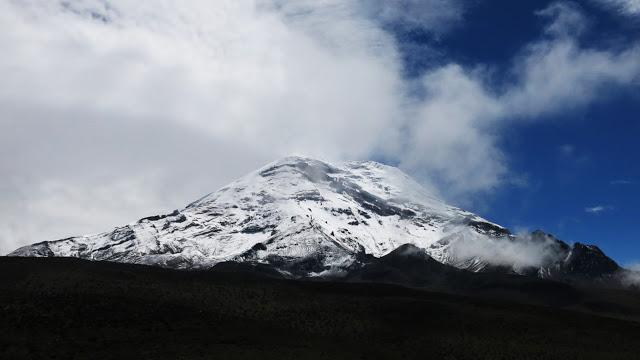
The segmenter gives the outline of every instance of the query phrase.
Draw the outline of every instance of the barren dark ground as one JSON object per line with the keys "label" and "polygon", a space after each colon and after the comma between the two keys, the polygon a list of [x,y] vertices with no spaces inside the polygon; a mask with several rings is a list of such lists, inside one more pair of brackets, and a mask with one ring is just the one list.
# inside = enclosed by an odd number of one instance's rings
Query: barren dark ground
{"label": "barren dark ground", "polygon": [[[640,323],[636,322],[640,301],[635,293],[573,289],[572,303],[559,306],[528,305],[516,302],[509,291],[488,292],[481,298],[416,290],[393,285],[353,283],[289,281],[248,273],[173,271],[143,266],[53,258],[0,258],[0,359],[13,359],[302,359],[640,359]],[[565,291],[554,285],[550,291]]]}

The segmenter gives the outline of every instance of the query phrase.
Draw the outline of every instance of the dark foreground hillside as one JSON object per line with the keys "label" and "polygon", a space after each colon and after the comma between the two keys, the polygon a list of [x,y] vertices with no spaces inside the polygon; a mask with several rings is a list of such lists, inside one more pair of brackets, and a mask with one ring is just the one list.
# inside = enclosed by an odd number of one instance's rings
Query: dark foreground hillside
{"label": "dark foreground hillside", "polygon": [[592,359],[640,359],[640,323],[561,309],[419,291],[391,285],[285,281],[252,274],[209,272],[181,272],[141,266],[52,258],[0,258],[0,359],[226,359]]}

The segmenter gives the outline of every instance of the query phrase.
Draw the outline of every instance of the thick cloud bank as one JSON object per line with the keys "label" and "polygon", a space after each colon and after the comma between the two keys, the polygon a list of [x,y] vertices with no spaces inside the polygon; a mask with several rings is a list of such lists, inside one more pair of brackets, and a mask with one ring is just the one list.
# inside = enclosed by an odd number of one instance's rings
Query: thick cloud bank
{"label": "thick cloud bank", "polygon": [[492,89],[490,75],[496,72],[480,64],[472,69],[445,62],[410,80],[404,77],[400,51],[388,24],[399,23],[439,35],[464,24],[464,1],[354,1],[220,0],[216,1],[48,0],[0,1],[0,152],[0,252],[4,253],[25,243],[105,229],[155,212],[176,208],[277,157],[297,153],[332,160],[381,157],[397,164],[446,198],[457,199],[495,188],[510,176],[508,158],[499,147],[501,129],[517,121],[533,121],[543,115],[592,103],[604,87],[638,85],[638,45],[612,49],[584,49],[577,40],[587,24],[577,6],[561,2],[539,12],[548,24],[538,40],[524,47],[509,69],[497,69],[512,79],[499,89]]}

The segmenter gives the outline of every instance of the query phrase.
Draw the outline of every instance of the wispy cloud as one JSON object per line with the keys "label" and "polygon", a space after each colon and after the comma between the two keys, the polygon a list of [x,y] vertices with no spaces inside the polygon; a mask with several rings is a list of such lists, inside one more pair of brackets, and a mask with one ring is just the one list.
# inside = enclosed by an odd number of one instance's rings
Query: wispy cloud
{"label": "wispy cloud", "polygon": [[623,179],[617,179],[619,180],[614,180],[610,181],[610,185],[631,185],[635,184],[635,181]]}
{"label": "wispy cloud", "polygon": [[586,213],[597,214],[607,211],[613,210],[613,208],[612,206],[604,205],[598,205],[591,207],[587,207],[584,209]]}
{"label": "wispy cloud", "polygon": [[619,276],[623,283],[630,286],[640,287],[640,263],[631,263],[626,266],[627,270],[622,272]]}
{"label": "wispy cloud", "polygon": [[502,238],[493,238],[486,235],[479,234],[471,230],[463,228],[446,237],[450,244],[449,250],[452,257],[458,261],[466,261],[476,258],[480,258],[493,265],[506,266],[513,266],[517,269],[530,267],[547,265],[557,260],[560,253],[561,245],[556,239],[549,235],[534,235],[528,232],[518,233],[515,238],[506,239]]}

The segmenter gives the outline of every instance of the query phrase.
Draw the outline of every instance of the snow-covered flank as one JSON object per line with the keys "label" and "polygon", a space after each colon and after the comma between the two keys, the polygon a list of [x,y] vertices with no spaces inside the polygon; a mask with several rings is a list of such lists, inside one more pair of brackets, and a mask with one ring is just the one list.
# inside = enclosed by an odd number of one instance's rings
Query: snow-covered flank
{"label": "snow-covered flank", "polygon": [[242,260],[272,263],[308,261],[309,274],[318,274],[336,267],[343,269],[363,254],[382,256],[407,243],[428,249],[439,240],[479,224],[500,231],[506,230],[466,211],[450,206],[428,193],[417,183],[399,169],[374,162],[353,162],[337,165],[301,157],[287,157],[251,173],[171,214],[148,217],[106,233],[76,237],[31,245],[17,250],[9,255],[24,256],[62,256],[150,264],[179,268],[206,268],[223,261]]}

